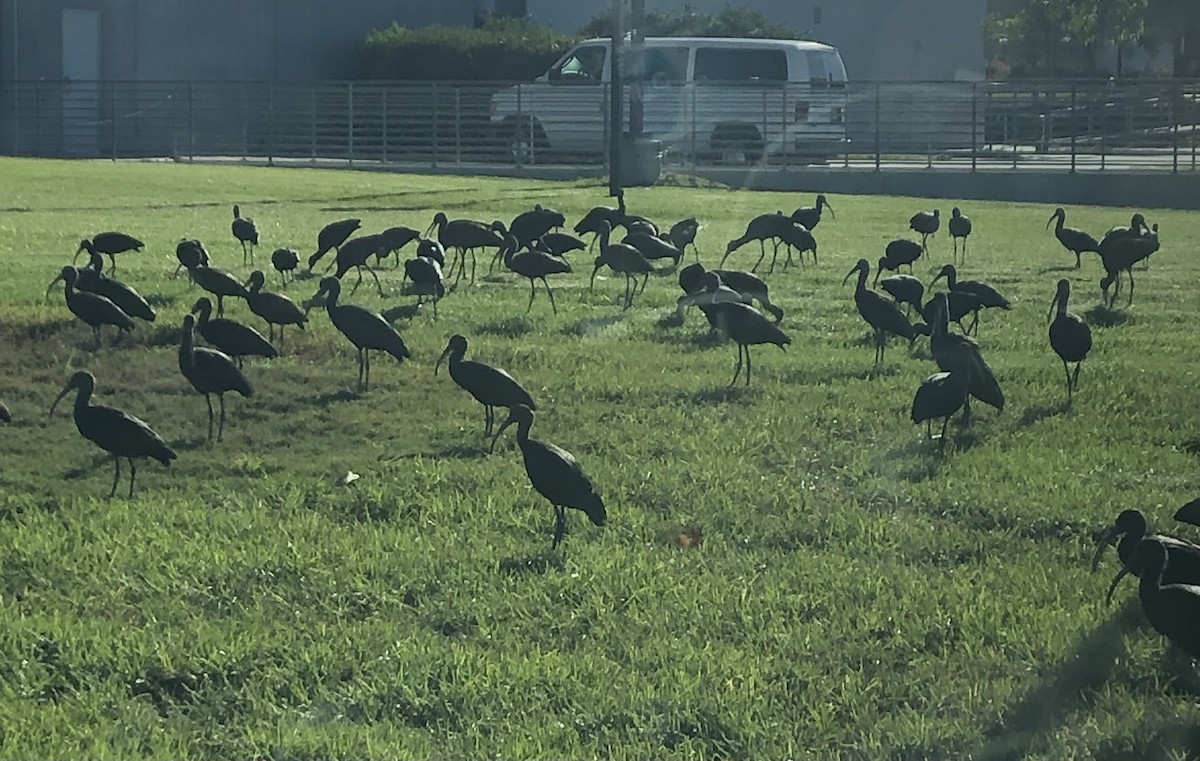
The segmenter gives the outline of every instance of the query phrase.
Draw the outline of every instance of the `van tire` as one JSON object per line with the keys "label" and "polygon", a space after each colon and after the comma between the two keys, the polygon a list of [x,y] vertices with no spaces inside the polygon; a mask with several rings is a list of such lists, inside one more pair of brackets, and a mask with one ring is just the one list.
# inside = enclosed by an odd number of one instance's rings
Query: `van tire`
{"label": "van tire", "polygon": [[502,124],[501,133],[507,157],[516,163],[525,164],[533,163],[550,148],[549,141],[539,120],[527,118],[509,117]]}
{"label": "van tire", "polygon": [[713,151],[723,157],[731,155],[739,156],[747,163],[757,163],[762,160],[765,148],[764,141],[759,131],[754,125],[742,123],[722,123],[715,126],[710,138],[710,145]]}

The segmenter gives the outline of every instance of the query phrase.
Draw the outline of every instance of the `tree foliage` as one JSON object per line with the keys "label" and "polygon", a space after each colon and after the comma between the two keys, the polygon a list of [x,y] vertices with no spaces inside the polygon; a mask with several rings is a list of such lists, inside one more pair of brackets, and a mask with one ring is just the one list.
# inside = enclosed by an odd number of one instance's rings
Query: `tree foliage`
{"label": "tree foliage", "polygon": [[[716,15],[698,12],[688,2],[681,8],[665,12],[651,11],[646,13],[643,36],[698,37],[737,37],[791,39],[809,39],[808,32],[800,31],[771,21],[760,11],[742,7],[726,6]],[[612,35],[612,18],[610,13],[604,12],[593,17],[578,33],[583,37],[605,37]]]}
{"label": "tree foliage", "polygon": [[1119,51],[1132,43],[1152,48],[1155,42],[1146,32],[1146,21],[1151,5],[1162,0],[1009,0],[996,6],[985,22],[985,34],[991,44],[1001,50],[1016,75],[1051,76],[1070,74],[1095,74],[1095,54],[1105,43],[1115,45]]}
{"label": "tree foliage", "polygon": [[437,25],[412,29],[398,24],[371,32],[358,48],[354,68],[356,78],[443,81],[493,80],[524,81],[542,74],[576,40],[528,20],[494,17],[480,28]]}

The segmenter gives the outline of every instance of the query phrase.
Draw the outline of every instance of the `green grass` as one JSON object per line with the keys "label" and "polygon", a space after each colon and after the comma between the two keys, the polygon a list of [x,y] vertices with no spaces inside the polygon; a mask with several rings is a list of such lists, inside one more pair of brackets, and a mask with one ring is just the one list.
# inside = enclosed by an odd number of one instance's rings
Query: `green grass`
{"label": "green grass", "polygon": [[[923,341],[912,354],[894,342],[878,375],[844,274],[860,255],[873,261],[927,199],[834,196],[837,216],[818,227],[822,264],[769,277],[792,347],[754,349],[754,386],[726,391],[737,351],[711,338],[695,310],[681,328],[663,322],[679,292],[673,275],[659,276],[624,314],[619,280],[605,279],[588,295],[589,257],[575,255],[576,273],[556,282],[558,316],[541,295],[526,315],[526,282],[507,275],[450,294],[439,308],[396,323],[415,356],[403,364],[376,357],[370,393],[354,394],[355,353],[319,310],[280,360],[247,365],[255,398],[230,397],[225,441],[205,446],[205,406],[176,369],[177,325],[199,292],[170,277],[180,236],[204,239],[217,264],[246,275],[228,226],[235,201],[262,229],[261,263],[281,244],[309,253],[322,223],[358,215],[368,231],[400,223],[424,229],[435,210],[491,221],[547,202],[574,220],[606,197],[596,184],[227,167],[0,160],[0,395],[18,418],[0,434],[0,756],[7,758],[435,758],[1184,759],[1200,749],[1200,674],[1146,625],[1128,581],[1111,609],[1102,600],[1115,560],[1093,575],[1087,565],[1098,533],[1125,507],[1138,507],[1167,532],[1174,508],[1195,496],[1198,428],[1196,298],[1200,225],[1190,213],[1144,209],[1165,239],[1128,310],[1099,309],[1099,262],[1091,255],[1080,272],[1044,227],[1048,206],[960,202],[976,225],[964,276],[988,280],[1014,299],[1013,311],[983,315],[979,341],[1010,401],[1002,415],[982,406],[969,430],[954,426],[944,455],[907,418],[916,386],[935,369]],[[553,511],[529,486],[511,433],[488,456],[481,408],[432,365],[454,332],[469,337],[469,356],[507,368],[531,390],[540,407],[532,434],[573,451],[606,497],[610,525],[595,529],[574,511],[561,553],[548,553]],[[123,229],[147,241],[146,252],[118,256],[118,274],[156,302],[160,320],[98,350],[47,285],[87,233]],[[49,404],[76,368],[96,373],[99,401],[143,417],[180,452],[171,468],[144,463],[135,500],[107,499],[112,464]],[[629,192],[630,209],[663,222],[696,215],[708,266],[753,214],[811,204],[812,195],[662,187]],[[1075,283],[1073,310],[1092,321],[1095,339],[1073,408],[1065,409],[1061,366],[1048,346],[1045,318],[1057,278]],[[1069,224],[1096,232],[1128,222],[1129,210],[1070,208]],[[389,268],[382,300],[366,285],[350,301],[385,308],[411,302]],[[916,271],[925,281],[950,255],[944,232]],[[703,532],[698,549],[675,545],[681,526]],[[312,279],[287,287],[297,301],[317,290]],[[753,245],[730,258],[730,266],[750,266]],[[262,327],[242,303],[226,314]]]}

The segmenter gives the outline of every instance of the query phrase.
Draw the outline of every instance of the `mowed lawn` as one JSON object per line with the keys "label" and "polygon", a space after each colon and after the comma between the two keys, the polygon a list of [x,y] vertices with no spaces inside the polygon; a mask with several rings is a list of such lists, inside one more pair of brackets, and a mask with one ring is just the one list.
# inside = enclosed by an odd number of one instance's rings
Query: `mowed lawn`
{"label": "mowed lawn", "polygon": [[[434,214],[504,221],[540,202],[564,212],[572,226],[590,206],[612,203],[603,185],[316,170],[0,159],[0,396],[16,419],[0,429],[0,756],[8,758],[429,758],[1184,759],[1200,751],[1200,672],[1146,625],[1130,580],[1106,608],[1103,593],[1119,565],[1110,549],[1098,573],[1089,568],[1096,539],[1123,508],[1140,508],[1156,530],[1196,538],[1200,531],[1171,523],[1174,510],[1197,495],[1200,407],[1196,366],[1200,223],[1195,214],[1142,208],[1164,242],[1137,280],[1134,306],[1100,307],[1098,256],[1086,255],[1081,270],[1044,227],[1052,206],[961,201],[976,228],[961,276],[989,281],[1013,299],[1012,312],[984,312],[978,340],[1009,401],[1002,414],[977,403],[970,428],[953,423],[944,454],[908,418],[917,385],[936,369],[923,338],[911,349],[893,338],[880,371],[844,275],[860,256],[874,262],[917,210],[957,205],[931,199],[830,196],[837,215],[817,227],[821,263],[768,276],[792,346],[753,348],[753,386],[727,390],[737,353],[692,309],[682,327],[668,320],[680,292],[674,272],[653,277],[630,311],[622,311],[623,282],[605,272],[589,294],[590,255],[572,254],[573,274],[552,279],[560,313],[540,294],[527,314],[528,282],[510,274],[484,279],[491,253],[480,256],[478,283],[396,322],[414,357],[402,364],[377,354],[369,393],[355,392],[355,351],[317,308],[307,332],[290,331],[281,359],[246,363],[254,398],[230,397],[224,442],[206,444],[206,405],[177,369],[178,326],[201,291],[172,276],[180,237],[202,238],[218,266],[248,276],[229,226],[234,202],[259,225],[269,290],[281,288],[268,256],[279,245],[312,253],[319,227],[340,217],[360,217],[367,233],[400,224],[425,229]],[[532,435],[573,451],[604,495],[610,521],[600,529],[572,510],[564,545],[549,553],[554,511],[529,485],[512,431],[488,454],[482,408],[433,365],[453,333],[469,338],[469,357],[509,369],[539,404]],[[159,319],[99,348],[49,284],[85,236],[112,228],[141,237],[146,251],[119,255],[117,274],[154,303]],[[48,406],[76,369],[96,374],[97,401],[145,418],[180,454],[170,468],[142,460],[135,499],[108,499],[112,462],[74,429],[69,398],[49,417]],[[629,210],[662,222],[699,218],[701,260],[710,267],[754,214],[811,205],[814,195],[662,186],[628,191]],[[1047,343],[1047,310],[1061,276],[1073,282],[1072,310],[1091,322],[1095,344],[1068,410],[1061,365]],[[390,260],[382,266],[383,299],[368,278],[349,301],[383,310],[411,303]],[[1130,209],[1068,208],[1068,223],[1096,234],[1129,221]],[[914,271],[926,283],[951,254],[944,229]],[[315,293],[317,279],[298,280],[283,291],[299,302]],[[242,303],[230,301],[226,315],[267,331]],[[751,243],[726,266],[750,268],[758,249]]]}

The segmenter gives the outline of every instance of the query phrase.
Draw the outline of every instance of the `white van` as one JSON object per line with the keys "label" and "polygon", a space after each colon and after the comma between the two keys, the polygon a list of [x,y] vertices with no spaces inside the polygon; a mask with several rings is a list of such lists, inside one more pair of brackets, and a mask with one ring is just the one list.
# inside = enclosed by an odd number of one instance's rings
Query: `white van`
{"label": "white van", "polygon": [[[661,140],[669,151],[697,156],[714,154],[758,162],[763,156],[784,154],[821,158],[837,153],[845,145],[846,70],[837,48],[809,41],[737,38],[678,38],[645,38],[644,65],[640,77],[632,72],[628,51],[622,58],[623,80],[639,77],[643,82],[644,136]],[[519,85],[494,94],[491,104],[492,120],[512,157],[523,162],[535,161],[545,152],[567,153],[604,151],[607,141],[611,40],[602,38],[579,42],[535,82]],[[628,91],[626,87],[625,127],[628,131]]]}

